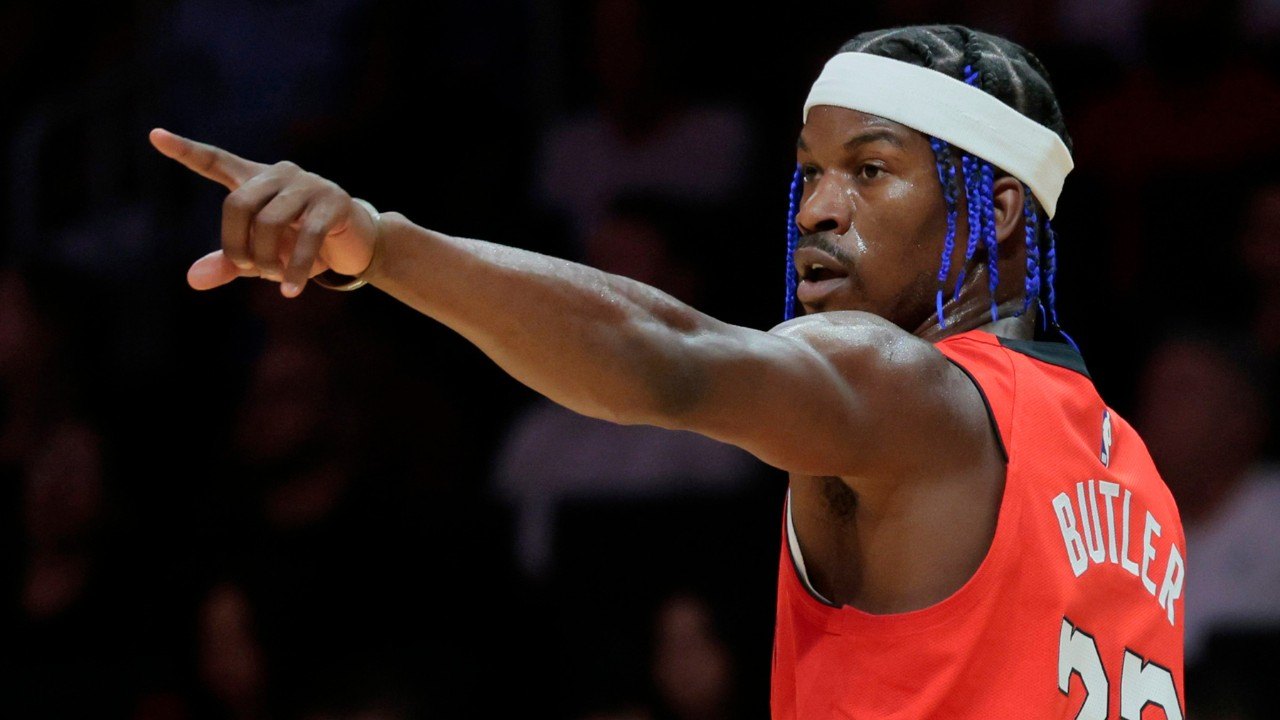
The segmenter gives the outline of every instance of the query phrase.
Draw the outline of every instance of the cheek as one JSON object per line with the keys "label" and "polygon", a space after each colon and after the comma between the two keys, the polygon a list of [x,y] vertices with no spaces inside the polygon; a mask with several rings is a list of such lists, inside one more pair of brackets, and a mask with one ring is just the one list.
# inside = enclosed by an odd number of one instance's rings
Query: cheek
{"label": "cheek", "polygon": [[[936,277],[941,268],[948,230],[948,213],[946,203],[940,187],[933,187],[934,193],[923,193],[925,197],[918,198],[918,221],[914,229],[919,261]],[[949,280],[954,281],[963,266],[967,247],[967,219],[963,197],[957,197],[954,221],[954,232],[948,272]]]}
{"label": "cheek", "polygon": [[898,261],[904,274],[916,274],[922,270],[936,272],[940,261],[947,229],[946,206],[938,188],[924,183],[903,183],[886,198],[892,200],[880,218],[884,228],[886,237],[898,250]]}
{"label": "cheek", "polygon": [[[922,179],[908,180],[904,179],[884,186],[876,196],[865,198],[846,236],[846,246],[867,293],[877,297],[898,296],[908,286],[918,285],[922,279],[936,277],[941,260],[941,253],[946,232],[946,205],[936,181],[931,184]],[[962,262],[965,249],[961,246],[959,252]]]}

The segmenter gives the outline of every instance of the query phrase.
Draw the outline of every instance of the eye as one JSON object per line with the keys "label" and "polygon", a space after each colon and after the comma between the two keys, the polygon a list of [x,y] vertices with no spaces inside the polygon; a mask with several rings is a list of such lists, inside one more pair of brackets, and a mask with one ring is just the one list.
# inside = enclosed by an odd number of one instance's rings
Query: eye
{"label": "eye", "polygon": [[880,166],[868,163],[860,166],[859,171],[861,175],[867,179],[875,179],[884,171]]}
{"label": "eye", "polygon": [[817,170],[814,166],[808,165],[803,165],[801,169],[801,174],[803,182],[808,183],[811,179],[811,171],[815,174]]}

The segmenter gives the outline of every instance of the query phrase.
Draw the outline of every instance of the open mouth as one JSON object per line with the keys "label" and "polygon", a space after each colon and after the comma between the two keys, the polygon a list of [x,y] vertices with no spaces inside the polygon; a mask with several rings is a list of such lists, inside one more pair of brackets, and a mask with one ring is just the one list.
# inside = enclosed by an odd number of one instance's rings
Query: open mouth
{"label": "open mouth", "polygon": [[844,273],[835,271],[818,263],[813,263],[806,267],[801,276],[801,280],[808,281],[819,282],[833,278],[840,277],[845,277]]}
{"label": "open mouth", "polygon": [[796,251],[796,273],[800,278],[800,284],[796,288],[796,299],[807,305],[812,305],[844,285],[849,272],[830,255],[813,247],[805,247]]}

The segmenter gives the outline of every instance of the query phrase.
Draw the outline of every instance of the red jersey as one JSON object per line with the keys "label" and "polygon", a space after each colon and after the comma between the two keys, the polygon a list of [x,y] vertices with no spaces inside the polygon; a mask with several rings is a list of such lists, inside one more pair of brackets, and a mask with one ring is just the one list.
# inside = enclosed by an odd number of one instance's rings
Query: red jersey
{"label": "red jersey", "polygon": [[915,612],[879,615],[825,602],[808,585],[788,521],[783,524],[771,699],[774,720],[842,718],[984,718],[1124,719],[1184,718],[1183,651],[1183,590],[1185,542],[1178,509],[1136,431],[1101,400],[1078,353],[1069,344],[1004,338],[973,329],[936,342],[940,351],[969,375],[983,395],[1006,460],[1006,480],[992,544],[980,566],[964,586],[943,601]]}

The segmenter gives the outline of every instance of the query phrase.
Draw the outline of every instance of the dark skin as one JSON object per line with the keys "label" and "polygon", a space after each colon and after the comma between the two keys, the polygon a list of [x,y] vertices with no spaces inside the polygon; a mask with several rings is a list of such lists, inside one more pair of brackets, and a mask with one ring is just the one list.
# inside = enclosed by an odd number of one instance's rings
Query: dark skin
{"label": "dark skin", "polygon": [[[802,235],[797,247],[828,248],[847,274],[839,287],[804,309],[807,314],[859,310],[879,314],[900,328],[888,341],[922,357],[922,371],[943,376],[929,391],[941,396],[917,408],[930,415],[933,402],[949,403],[964,428],[934,435],[919,430],[936,422],[926,416],[910,420],[896,444],[898,453],[914,458],[914,464],[897,466],[893,477],[791,475],[791,500],[796,533],[813,587],[830,601],[877,613],[903,612],[928,607],[955,592],[974,573],[990,546],[1004,482],[1004,463],[980,396],[963,373],[946,362],[930,342],[976,328],[1001,336],[1030,339],[1034,331],[1034,313],[1010,317],[1021,308],[1026,274],[1022,184],[1008,175],[995,181],[993,196],[1001,282],[997,291],[999,321],[991,323],[986,258],[980,249],[967,267],[963,289],[944,305],[948,326],[940,328],[935,305],[936,276],[946,227],[946,206],[939,189],[934,153],[925,135],[895,122],[842,107],[814,106],[800,135],[797,152],[805,183],[796,221]],[[957,199],[957,240],[946,287],[952,288],[964,263],[967,211],[962,191]]]}
{"label": "dark skin", "polygon": [[[188,272],[188,284],[201,291],[252,276],[279,283],[283,297],[296,298],[311,277],[328,268],[356,276],[464,336],[516,379],[571,410],[613,422],[690,430],[743,448],[789,475],[796,530],[814,587],[828,599],[877,614],[922,609],[951,595],[971,576],[989,549],[1004,481],[1004,463],[981,396],[966,375],[944,358],[932,342],[976,327],[1005,337],[1032,338],[1034,314],[1012,317],[1022,306],[1025,260],[1021,184],[1008,176],[996,180],[994,201],[999,253],[998,323],[990,320],[984,252],[976,253],[956,300],[948,302],[946,329],[934,317],[934,284],[945,233],[945,211],[932,150],[923,134],[895,123],[841,107],[817,106],[810,110],[797,158],[806,168],[806,187],[796,220],[803,234],[796,260],[811,260],[814,247],[834,253],[832,290],[818,299],[802,284],[805,314],[764,331],[721,322],[650,286],[616,274],[521,249],[429,230],[392,211],[375,218],[334,183],[287,162],[266,165],[156,128],[149,139],[159,152],[230,190],[223,207],[221,248],[197,260]],[[961,197],[949,290],[963,261],[968,217]],[[880,136],[846,149],[846,141],[874,130]]]}

